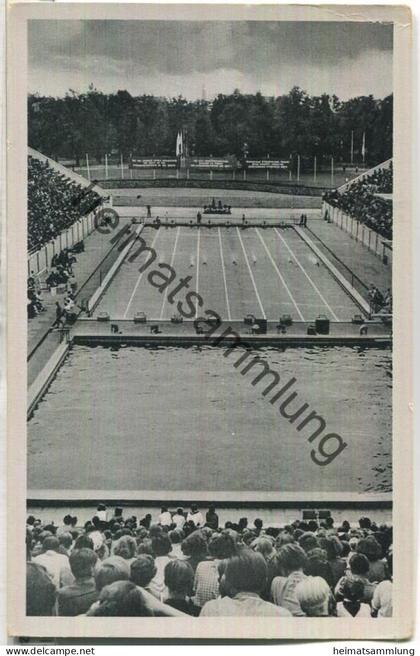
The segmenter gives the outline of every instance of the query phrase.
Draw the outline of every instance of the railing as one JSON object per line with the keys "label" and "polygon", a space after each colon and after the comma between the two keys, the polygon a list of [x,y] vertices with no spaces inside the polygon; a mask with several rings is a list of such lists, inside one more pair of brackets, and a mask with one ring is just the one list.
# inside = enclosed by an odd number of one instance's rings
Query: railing
{"label": "railing", "polygon": [[332,206],[324,201],[322,207],[322,216],[326,217],[326,212],[328,212],[329,220],[351,235],[354,239],[364,245],[377,256],[380,257],[385,264],[392,264],[392,242],[356,219],[349,215],[339,208]]}
{"label": "railing", "polygon": [[72,224],[68,229],[64,230],[56,237],[37,250],[33,250],[28,253],[28,262],[27,260],[28,275],[32,273],[39,275],[50,268],[52,257],[57,254],[65,248],[70,248],[85,238],[95,230],[95,214],[92,212]]}

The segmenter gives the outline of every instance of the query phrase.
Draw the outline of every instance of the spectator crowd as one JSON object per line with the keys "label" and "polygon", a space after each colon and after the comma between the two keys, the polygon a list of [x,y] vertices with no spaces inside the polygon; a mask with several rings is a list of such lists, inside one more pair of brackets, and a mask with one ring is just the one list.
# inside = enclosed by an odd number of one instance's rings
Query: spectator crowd
{"label": "spectator crowd", "polygon": [[205,514],[194,505],[187,513],[181,507],[173,513],[165,506],[153,522],[150,513],[139,519],[135,516],[124,517],[122,508],[115,508],[113,513],[100,503],[93,518],[80,527],[77,518],[66,514],[61,525],[43,522],[31,515],[27,519],[26,533],[27,549],[27,614],[41,616],[187,616],[226,617],[231,616],[392,617],[392,526],[378,524],[363,516],[355,526],[346,521],[336,524],[330,515],[324,520],[297,520],[283,526],[265,526],[260,518],[250,524],[246,516],[235,522],[227,521],[222,528],[216,509],[211,506]]}
{"label": "spectator crowd", "polygon": [[376,194],[392,193],[393,185],[393,175],[392,168],[378,170],[359,181],[350,184],[344,192],[337,190],[330,191],[324,194],[323,200],[332,206],[338,208],[387,239],[392,239],[392,220],[393,216],[392,201],[381,197]]}
{"label": "spectator crowd", "polygon": [[28,160],[28,251],[37,249],[60,234],[64,230],[68,228],[76,221],[93,210],[101,201],[100,196],[90,188],[86,189],[50,166],[48,161],[44,162],[29,155]]}

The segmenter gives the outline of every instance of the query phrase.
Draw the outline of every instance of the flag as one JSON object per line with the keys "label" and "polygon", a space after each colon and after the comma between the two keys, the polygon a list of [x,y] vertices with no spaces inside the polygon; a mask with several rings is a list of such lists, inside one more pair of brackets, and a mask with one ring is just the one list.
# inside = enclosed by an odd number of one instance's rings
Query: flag
{"label": "flag", "polygon": [[178,131],[176,142],[176,157],[181,156],[184,154],[183,151],[183,143],[182,130]]}

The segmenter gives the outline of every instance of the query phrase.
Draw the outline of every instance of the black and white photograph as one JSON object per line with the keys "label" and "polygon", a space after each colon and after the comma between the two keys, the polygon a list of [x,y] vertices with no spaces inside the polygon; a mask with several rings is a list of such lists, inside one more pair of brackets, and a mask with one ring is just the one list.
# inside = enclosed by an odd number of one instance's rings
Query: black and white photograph
{"label": "black and white photograph", "polygon": [[348,639],[363,626],[370,637],[382,637],[390,621],[396,636],[402,615],[395,605],[393,571],[396,452],[412,437],[395,430],[395,340],[403,339],[393,320],[396,275],[403,279],[404,262],[397,244],[410,219],[395,210],[395,178],[401,180],[400,151],[395,123],[396,91],[395,69],[396,23],[405,13],[382,19],[309,18],[304,9],[292,21],[273,8],[231,7],[219,10],[142,13],[140,5],[136,15],[73,17],[52,6],[48,15],[26,19],[25,143],[20,156],[27,193],[24,217],[18,217],[28,253],[17,262],[27,290],[27,426],[23,470],[25,507],[19,532],[27,552],[23,615],[44,629],[65,617],[66,635],[95,624],[90,618],[130,618],[130,635],[146,635],[149,618],[183,618],[195,634],[205,619],[227,619],[236,638],[234,618],[264,619],[268,637],[294,636],[282,629],[297,617],[304,636],[306,618],[316,618]]}

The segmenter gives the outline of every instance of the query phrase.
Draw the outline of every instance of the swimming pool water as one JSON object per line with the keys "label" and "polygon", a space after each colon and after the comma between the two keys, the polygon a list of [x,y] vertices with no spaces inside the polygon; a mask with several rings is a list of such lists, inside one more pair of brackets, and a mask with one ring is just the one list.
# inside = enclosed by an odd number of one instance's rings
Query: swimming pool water
{"label": "swimming pool water", "polygon": [[266,384],[254,386],[250,384],[257,372],[243,375],[233,365],[236,356],[224,357],[222,349],[209,347],[201,348],[77,347],[73,349],[28,424],[28,489],[191,491],[378,492],[390,491],[392,487],[391,435],[392,357],[389,350],[336,347],[286,349],[266,348],[257,351],[280,376],[282,385],[294,376],[296,382],[291,390],[298,393],[293,406],[297,408],[305,402],[325,419],[329,433],[338,433],[348,445],[330,464],[321,467],[312,460],[311,452],[320,440],[308,443],[310,432],[300,431],[279,413],[280,400],[272,406],[261,393]]}

